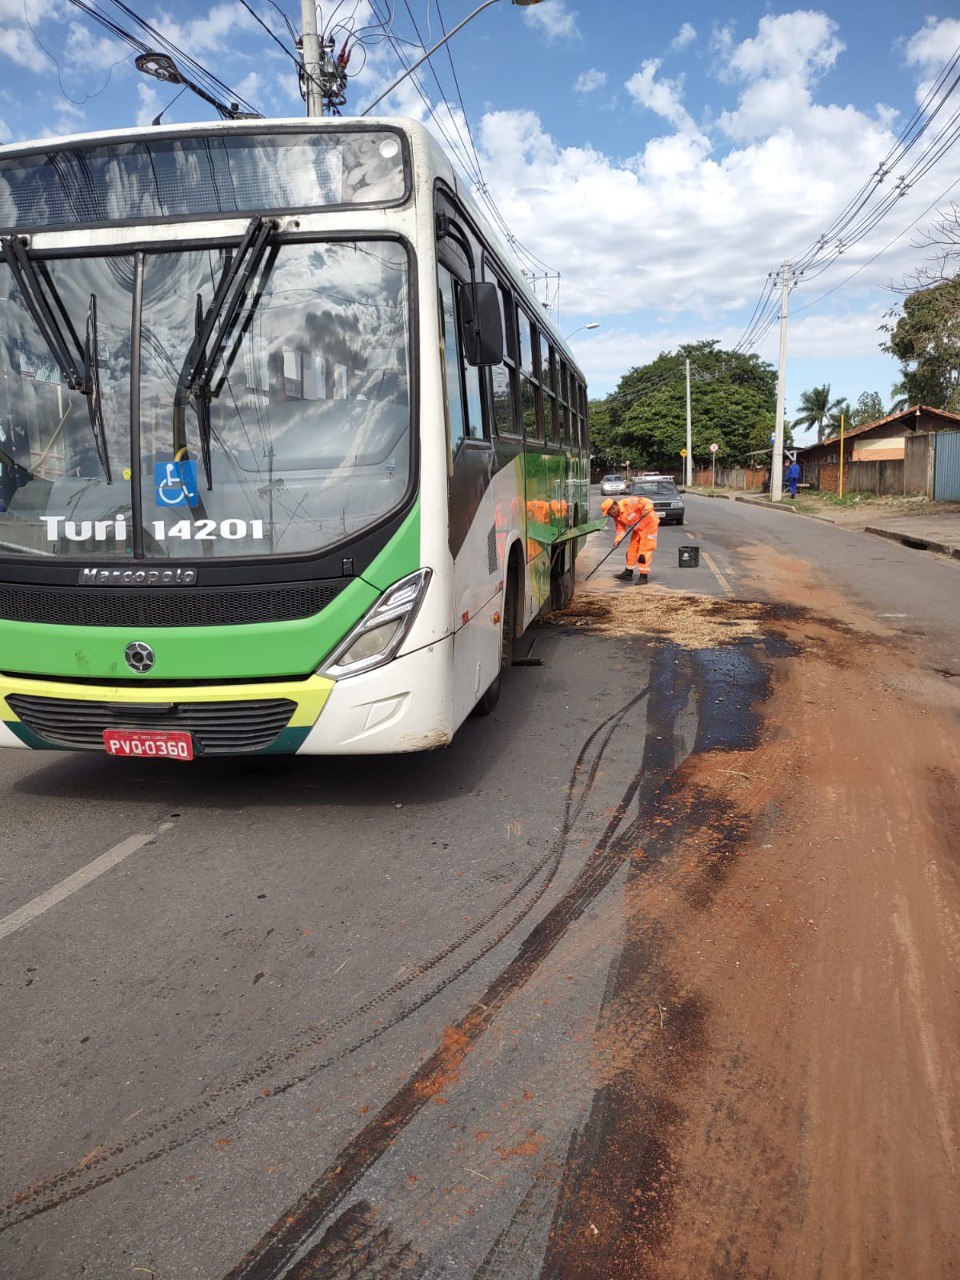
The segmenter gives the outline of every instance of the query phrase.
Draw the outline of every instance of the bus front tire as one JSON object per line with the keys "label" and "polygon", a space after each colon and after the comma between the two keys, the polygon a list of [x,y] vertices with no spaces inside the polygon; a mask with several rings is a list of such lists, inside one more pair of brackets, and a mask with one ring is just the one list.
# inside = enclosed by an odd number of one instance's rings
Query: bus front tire
{"label": "bus front tire", "polygon": [[575,550],[572,543],[566,543],[554,554],[551,565],[550,611],[565,609],[574,598],[576,583],[576,565]]}
{"label": "bus front tire", "polygon": [[496,707],[498,703],[503,679],[512,662],[513,643],[516,630],[516,619],[517,601],[515,572],[508,573],[503,602],[500,650],[500,664],[497,676],[476,704],[473,714],[477,716],[488,716]]}

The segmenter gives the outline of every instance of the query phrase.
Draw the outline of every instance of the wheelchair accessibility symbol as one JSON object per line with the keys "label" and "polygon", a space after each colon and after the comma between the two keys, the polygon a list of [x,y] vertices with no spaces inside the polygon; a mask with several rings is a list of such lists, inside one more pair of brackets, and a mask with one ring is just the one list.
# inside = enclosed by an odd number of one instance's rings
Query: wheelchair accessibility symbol
{"label": "wheelchair accessibility symbol", "polygon": [[155,464],[156,505],[164,507],[176,507],[185,506],[193,508],[199,506],[198,474],[197,462],[186,460]]}

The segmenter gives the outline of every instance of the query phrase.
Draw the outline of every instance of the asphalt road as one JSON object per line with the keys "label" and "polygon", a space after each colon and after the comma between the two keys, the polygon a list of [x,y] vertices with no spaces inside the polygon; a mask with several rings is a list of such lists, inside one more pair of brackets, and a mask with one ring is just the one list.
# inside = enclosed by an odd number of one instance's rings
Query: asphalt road
{"label": "asphalt road", "polygon": [[[0,756],[0,935],[4,1040],[0,1093],[4,1138],[0,1273],[28,1280],[101,1278],[436,1277],[518,1280],[578,1274],[556,1259],[553,1228],[574,1140],[598,1106],[594,1030],[624,949],[623,893],[632,854],[642,845],[652,866],[668,858],[690,815],[663,829],[681,763],[708,745],[747,749],[770,682],[770,657],[761,646],[703,653],[553,625],[537,629],[523,650],[543,663],[515,667],[496,715],[469,722],[443,754],[370,760],[279,759],[151,766],[90,755],[7,753]],[[662,585],[717,597],[790,598],[787,582],[757,583],[749,559],[758,546],[813,562],[819,575],[922,648],[929,666],[960,672],[960,565],[808,520],[691,496],[686,526],[662,530],[654,577]],[[668,985],[651,942],[635,978],[662,1015]],[[700,569],[677,568],[680,542],[701,546]],[[582,574],[609,544],[601,534],[582,559]],[[606,581],[617,554],[596,577],[612,591],[643,590]]]}

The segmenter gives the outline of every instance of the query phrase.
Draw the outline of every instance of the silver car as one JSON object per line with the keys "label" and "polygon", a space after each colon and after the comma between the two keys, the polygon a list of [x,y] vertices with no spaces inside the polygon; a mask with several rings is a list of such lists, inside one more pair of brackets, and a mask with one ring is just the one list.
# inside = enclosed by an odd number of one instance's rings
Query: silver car
{"label": "silver car", "polygon": [[627,484],[624,478],[619,475],[612,474],[604,476],[601,481],[600,488],[601,496],[619,496],[627,493]]}

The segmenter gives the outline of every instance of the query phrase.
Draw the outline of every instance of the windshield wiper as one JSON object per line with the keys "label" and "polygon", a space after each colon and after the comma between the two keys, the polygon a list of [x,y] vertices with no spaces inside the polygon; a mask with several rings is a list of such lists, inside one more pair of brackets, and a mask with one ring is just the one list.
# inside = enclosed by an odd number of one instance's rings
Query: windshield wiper
{"label": "windshield wiper", "polygon": [[99,360],[96,294],[91,292],[87,318],[85,348],[84,352],[88,386],[87,397],[88,413],[99,459],[108,483],[112,483],[112,479],[102,409],[102,402],[99,372]]}
{"label": "windshield wiper", "polygon": [[87,397],[89,419],[98,457],[108,484],[112,482],[102,411],[99,377],[99,359],[97,349],[96,296],[91,294],[87,320],[86,341],[83,345],[48,271],[43,266],[32,261],[20,239],[14,236],[0,239],[0,247],[19,291],[68,388]]}
{"label": "windshield wiper", "polygon": [[[212,490],[211,429],[210,401],[219,396],[263,292],[263,283],[247,309],[247,315],[238,326],[238,320],[247,301],[250,287],[270,246],[268,241],[279,225],[275,219],[254,218],[247,227],[236,253],[226,264],[209,307],[204,311],[201,295],[197,295],[194,338],[179,378],[174,398],[173,438],[175,456],[186,447],[183,408],[188,398],[192,397],[198,418],[198,429],[207,489]],[[236,328],[236,337],[220,378],[214,387],[217,370],[228,342]],[[275,247],[272,252],[271,268],[278,251]]]}

